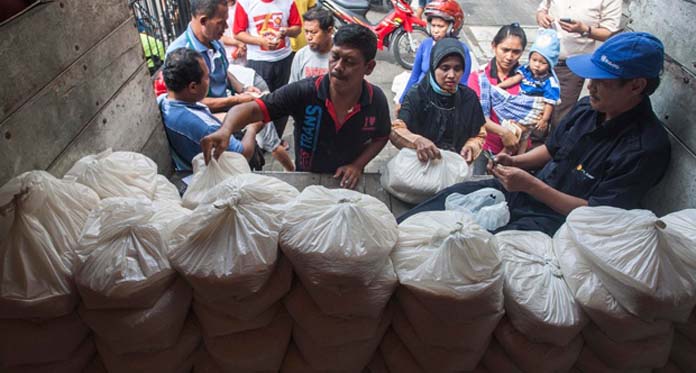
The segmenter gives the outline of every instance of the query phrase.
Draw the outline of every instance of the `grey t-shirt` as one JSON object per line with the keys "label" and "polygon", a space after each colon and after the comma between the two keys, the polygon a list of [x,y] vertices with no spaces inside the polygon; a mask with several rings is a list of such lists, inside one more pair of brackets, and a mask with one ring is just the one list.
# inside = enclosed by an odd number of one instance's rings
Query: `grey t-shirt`
{"label": "grey t-shirt", "polygon": [[309,46],[305,46],[298,51],[294,57],[291,69],[291,73],[289,83],[295,82],[306,78],[323,75],[328,72],[329,62],[329,53],[322,54],[312,51]]}

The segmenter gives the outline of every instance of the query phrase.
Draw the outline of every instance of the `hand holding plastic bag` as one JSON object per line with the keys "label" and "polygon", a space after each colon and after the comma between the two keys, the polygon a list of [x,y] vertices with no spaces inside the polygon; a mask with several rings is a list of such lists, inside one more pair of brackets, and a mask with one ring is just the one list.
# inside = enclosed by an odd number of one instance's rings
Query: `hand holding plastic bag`
{"label": "hand holding plastic bag", "polygon": [[224,152],[219,159],[212,158],[210,164],[206,166],[202,152],[192,159],[193,172],[194,172],[192,181],[183,196],[183,205],[188,208],[193,209],[197,207],[203,200],[207,192],[222,182],[229,177],[252,172],[245,157],[238,153],[228,152]]}
{"label": "hand holding plastic bag", "polygon": [[425,163],[418,160],[416,150],[405,148],[400,150],[398,154],[391,159],[383,170],[380,180],[382,186],[391,194],[403,201],[414,204],[419,203],[432,196],[443,189],[457,183],[465,181],[470,175],[471,171],[464,158],[454,152],[446,151],[441,151],[442,159],[432,159]]}

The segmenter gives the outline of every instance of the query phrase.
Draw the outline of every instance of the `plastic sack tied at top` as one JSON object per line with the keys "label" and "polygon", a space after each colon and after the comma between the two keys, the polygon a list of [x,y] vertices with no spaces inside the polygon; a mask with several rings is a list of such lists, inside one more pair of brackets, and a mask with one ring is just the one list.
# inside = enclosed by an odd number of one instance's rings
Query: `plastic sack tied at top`
{"label": "plastic sack tied at top", "polygon": [[399,241],[391,257],[401,284],[420,290],[426,291],[451,300],[451,304],[465,304],[469,302],[477,306],[462,310],[459,316],[469,318],[499,311],[503,305],[501,262],[490,233],[482,229],[472,218],[470,214],[451,211],[430,211],[411,216],[399,225]]}
{"label": "plastic sack tied at top", "polygon": [[158,188],[157,171],[157,166],[154,161],[142,154],[133,152],[121,151],[113,152],[109,149],[101,153],[86,156],[76,162],[70,170],[65,174],[64,178],[74,180],[91,188],[96,191],[100,198],[119,197],[142,197],[152,200],[155,196]]}
{"label": "plastic sack tied at top", "polygon": [[696,302],[696,285],[693,275],[675,253],[659,239],[658,230],[666,224],[661,221],[649,210],[626,210],[605,206],[598,207],[583,207],[576,209],[568,216],[566,225],[569,234],[576,246],[578,254],[586,260],[606,288],[619,303],[631,313],[645,320],[663,319],[681,322],[686,321]]}
{"label": "plastic sack tied at top", "polygon": [[258,292],[263,286],[273,271],[277,259],[278,239],[283,217],[287,206],[298,194],[295,188],[275,178],[253,174],[244,174],[229,178],[209,191],[185,224],[179,225],[172,234],[170,259],[175,267],[192,285],[196,293],[196,297],[210,302],[231,297],[242,298]]}
{"label": "plastic sack tied at top", "polygon": [[552,238],[541,232],[527,231],[507,231],[496,234],[495,238],[501,258],[505,283],[504,290],[506,314],[514,326],[528,338],[534,341],[554,344],[560,346],[565,346],[579,334],[587,321],[580,306],[575,300],[571,291],[564,279],[554,251]]}
{"label": "plastic sack tied at top", "polygon": [[368,285],[379,274],[383,271],[385,263],[397,240],[398,232],[395,218],[386,206],[374,197],[346,189],[330,189],[320,186],[309,186],[300,194],[295,203],[290,206],[286,215],[281,236],[281,248],[301,277],[316,285],[324,287],[351,287]]}
{"label": "plastic sack tied at top", "polygon": [[81,184],[58,179],[43,171],[30,171],[13,178],[0,189],[0,226],[2,230],[0,238],[0,318],[51,318],[67,314],[73,310],[78,299],[72,281],[75,259],[74,253],[80,233],[90,210],[97,206],[99,199],[95,192]]}
{"label": "plastic sack tied at top", "polygon": [[89,216],[79,242],[78,256],[80,261],[79,269],[76,273],[76,281],[83,299],[87,307],[92,309],[107,308],[131,308],[150,307],[173,280],[174,273],[166,256],[168,250],[159,230],[152,222],[152,218],[156,211],[151,201],[141,198],[124,198],[116,197],[102,200],[97,208]]}

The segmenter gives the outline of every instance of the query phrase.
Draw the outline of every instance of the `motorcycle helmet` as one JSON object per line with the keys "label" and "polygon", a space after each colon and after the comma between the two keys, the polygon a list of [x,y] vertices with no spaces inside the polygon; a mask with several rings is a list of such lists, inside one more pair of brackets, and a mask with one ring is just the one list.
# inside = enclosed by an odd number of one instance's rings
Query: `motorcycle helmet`
{"label": "motorcycle helmet", "polygon": [[464,13],[461,7],[456,0],[434,0],[425,6],[424,13],[429,24],[433,17],[441,18],[450,23],[450,25],[447,32],[448,36],[457,37],[463,26],[464,20]]}

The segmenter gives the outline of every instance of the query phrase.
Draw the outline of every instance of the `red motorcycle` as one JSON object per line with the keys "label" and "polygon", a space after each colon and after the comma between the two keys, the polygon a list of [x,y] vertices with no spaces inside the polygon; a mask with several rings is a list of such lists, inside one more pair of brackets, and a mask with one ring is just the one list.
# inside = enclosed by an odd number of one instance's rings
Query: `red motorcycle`
{"label": "red motorcycle", "polygon": [[412,69],[417,49],[422,41],[430,37],[426,29],[426,22],[416,17],[407,0],[390,0],[394,8],[375,25],[366,19],[366,14],[370,7],[370,2],[366,0],[318,0],[321,5],[332,13],[339,22],[338,26],[353,23],[367,27],[375,33],[378,39],[377,48],[382,51],[385,47],[391,49],[397,62],[406,69]]}

